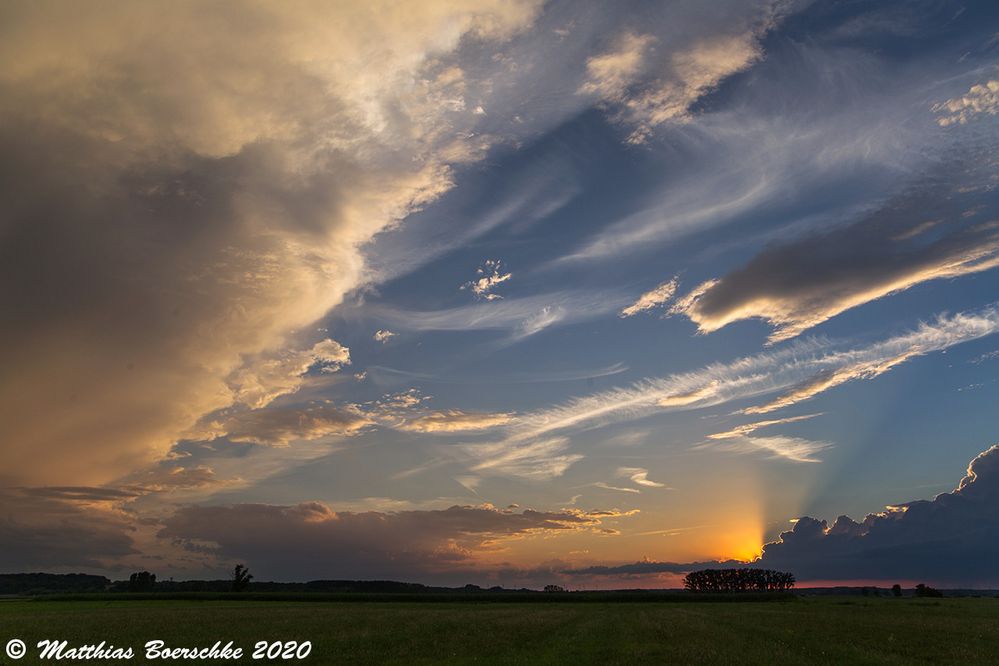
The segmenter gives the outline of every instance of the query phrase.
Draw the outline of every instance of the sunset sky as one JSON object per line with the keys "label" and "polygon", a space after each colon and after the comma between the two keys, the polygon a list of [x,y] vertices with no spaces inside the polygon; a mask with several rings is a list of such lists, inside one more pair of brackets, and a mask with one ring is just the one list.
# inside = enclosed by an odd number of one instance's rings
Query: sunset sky
{"label": "sunset sky", "polygon": [[999,4],[982,2],[624,1],[93,2],[0,2],[0,571],[82,571],[120,577],[145,568],[163,578],[218,578],[239,561],[260,580],[389,579],[453,585],[671,587],[690,569],[736,559],[793,572],[800,581],[924,582],[947,586],[999,586],[999,341]]}

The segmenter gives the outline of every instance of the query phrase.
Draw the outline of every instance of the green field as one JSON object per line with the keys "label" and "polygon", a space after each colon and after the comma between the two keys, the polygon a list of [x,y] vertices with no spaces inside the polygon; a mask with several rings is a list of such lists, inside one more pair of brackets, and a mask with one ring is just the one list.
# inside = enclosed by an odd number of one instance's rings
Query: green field
{"label": "green field", "polygon": [[[132,646],[138,655],[130,663],[146,663],[141,648],[148,639],[163,639],[169,647],[210,647],[216,640],[233,641],[249,653],[256,641],[312,641],[312,653],[303,663],[995,663],[999,659],[999,599],[804,598],[788,602],[734,602],[735,603],[653,602],[594,603],[277,602],[279,601],[95,600],[95,601],[10,600],[0,602],[0,663],[68,663],[38,661],[34,644],[44,638],[67,639],[71,646],[106,641],[117,646]],[[29,654],[17,662],[10,661],[1,648],[12,638],[22,638],[29,646]],[[202,663],[191,660],[160,663]],[[253,663],[246,655],[240,663]]]}

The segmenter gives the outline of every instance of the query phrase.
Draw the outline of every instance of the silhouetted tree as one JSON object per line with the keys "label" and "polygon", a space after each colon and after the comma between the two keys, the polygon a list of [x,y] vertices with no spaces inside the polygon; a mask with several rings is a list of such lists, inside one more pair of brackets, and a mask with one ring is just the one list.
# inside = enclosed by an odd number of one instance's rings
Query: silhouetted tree
{"label": "silhouetted tree", "polygon": [[901,597],[902,595],[902,590],[900,584],[894,584],[891,589],[892,591],[893,596],[897,597]]}
{"label": "silhouetted tree", "polygon": [[128,589],[129,592],[143,592],[150,591],[154,588],[156,580],[156,576],[147,571],[131,573],[129,580]]}
{"label": "silhouetted tree", "polygon": [[738,568],[740,569],[708,569],[691,572],[684,577],[684,586],[686,590],[701,592],[778,591],[784,591],[792,589],[795,583],[794,574],[765,569]]}
{"label": "silhouetted tree", "polygon": [[566,590],[562,586],[554,584],[549,584],[544,586],[543,590],[548,593],[565,592]]}
{"label": "silhouetted tree", "polygon": [[943,593],[939,590],[920,583],[916,585],[915,593],[917,597],[944,597]]}
{"label": "silhouetted tree", "polygon": [[249,572],[248,568],[241,564],[239,564],[234,568],[232,582],[232,592],[243,592],[248,586],[253,577]]}

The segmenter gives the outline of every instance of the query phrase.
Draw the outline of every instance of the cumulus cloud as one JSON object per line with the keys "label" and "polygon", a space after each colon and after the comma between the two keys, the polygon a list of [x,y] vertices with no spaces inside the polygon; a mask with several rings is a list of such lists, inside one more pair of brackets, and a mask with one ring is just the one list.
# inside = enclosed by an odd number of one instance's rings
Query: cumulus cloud
{"label": "cumulus cloud", "polygon": [[[804,516],[796,520],[792,529],[781,534],[777,541],[765,545],[761,557],[748,565],[790,571],[800,580],[882,580],[887,584],[914,580],[939,585],[991,588],[999,583],[995,562],[999,556],[999,446],[993,446],[973,459],[956,489],[939,495],[932,500],[916,500],[889,506],[885,511],[870,514],[860,523],[843,514],[830,526],[826,521]],[[746,562],[731,561],[707,561],[686,563],[646,561],[614,566],[595,566],[566,571],[572,575],[629,576],[660,573],[684,573],[695,569],[747,566]]]}
{"label": "cumulus cloud", "polygon": [[769,338],[771,343],[789,339],[845,311],[932,280],[949,279],[982,272],[999,266],[999,226],[990,222],[965,223],[962,213],[988,194],[985,170],[991,171],[990,165],[983,163],[968,168],[976,172],[961,186],[969,189],[960,193],[956,184],[927,183],[922,191],[905,193],[873,213],[852,224],[765,249],[744,266],[723,277],[703,283],[673,305],[672,312],[687,315],[705,334],[737,321],[754,318],[763,319],[775,327]]}
{"label": "cumulus cloud", "polygon": [[511,279],[513,275],[509,272],[505,272],[501,260],[486,260],[483,266],[478,267],[476,273],[479,277],[460,285],[462,290],[468,289],[479,299],[490,301],[503,298],[498,294],[493,292],[496,286]]}
{"label": "cumulus cloud", "polygon": [[659,308],[663,308],[667,305],[674,295],[678,287],[678,279],[674,278],[641,295],[635,302],[622,310],[620,314],[621,317],[629,317],[642,312],[647,312]]}
{"label": "cumulus cloud", "polygon": [[995,115],[999,114],[999,80],[991,80],[983,84],[977,84],[971,87],[965,94],[934,105],[931,109],[939,115],[937,121],[939,125],[944,127],[955,124],[965,124],[974,117],[982,114]]}
{"label": "cumulus cloud", "polygon": [[[0,35],[0,97],[6,100],[0,124],[0,200],[5,202],[4,242],[0,250],[0,298],[6,305],[0,335],[0,364],[5,368],[0,398],[11,410],[2,427],[2,475],[19,482],[100,484],[156,459],[199,417],[242,400],[226,379],[241,376],[244,363],[279,349],[308,347],[299,335],[364,280],[363,244],[447,190],[452,184],[450,165],[482,154],[462,146],[478,117],[463,109],[466,78],[449,58],[459,45],[491,48],[532,25],[539,3],[483,0],[472,3],[424,2],[417,5],[329,3],[231,3],[208,10],[196,4],[119,4],[91,7],[20,3],[5,8]],[[258,406],[290,385],[247,384],[243,398]],[[50,464],[34,464],[41,453]]]}
{"label": "cumulus cloud", "polygon": [[391,338],[396,336],[396,333],[389,330],[383,329],[379,329],[374,333],[373,338],[376,341],[384,344],[388,342]]}
{"label": "cumulus cloud", "polygon": [[309,349],[297,351],[293,350],[283,350],[259,356],[247,362],[227,380],[237,401],[252,408],[262,408],[278,397],[296,392],[302,384],[303,377],[311,368],[324,372],[333,372],[350,363],[349,349],[330,338],[316,343]]}
{"label": "cumulus cloud", "polygon": [[217,507],[201,506],[183,507],[165,521],[159,536],[196,548],[209,548],[221,562],[237,560],[247,563],[259,576],[277,580],[319,578],[391,578],[413,580],[436,574],[468,575],[507,540],[535,535],[554,535],[596,528],[606,519],[623,515],[619,512],[567,510],[548,512],[496,508],[491,506],[453,506],[447,509],[388,512],[339,512],[322,503],[312,502],[289,506],[250,504]]}
{"label": "cumulus cloud", "polygon": [[830,527],[826,522],[807,517],[798,519],[792,530],[782,533],[778,541],[765,545],[760,563],[766,566],[793,571],[799,579],[897,579],[920,580],[931,583],[991,587],[999,582],[994,564],[999,556],[999,446],[994,446],[975,457],[956,489],[930,500],[919,500],[893,505],[883,512],[870,514],[860,523],[841,515]]}

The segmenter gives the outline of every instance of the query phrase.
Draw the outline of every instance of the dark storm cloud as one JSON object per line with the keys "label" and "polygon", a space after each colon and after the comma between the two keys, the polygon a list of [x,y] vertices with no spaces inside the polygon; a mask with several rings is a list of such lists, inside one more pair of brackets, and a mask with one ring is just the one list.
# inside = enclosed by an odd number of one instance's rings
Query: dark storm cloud
{"label": "dark storm cloud", "polygon": [[[889,507],[885,512],[870,514],[860,523],[841,515],[830,527],[826,521],[807,517],[798,518],[792,530],[782,533],[777,541],[765,545],[761,558],[749,565],[793,572],[799,580],[920,580],[936,584],[985,587],[999,584],[999,475],[999,448],[999,444],[980,454],[970,463],[966,475],[954,491],[941,494],[932,500],[917,500]],[[746,566],[736,561],[680,563],[646,561],[617,566],[593,567],[568,571],[575,575],[623,576],[660,573],[683,573],[701,568]]]}
{"label": "dark storm cloud", "polygon": [[800,519],[791,531],[783,533],[778,541],[765,546],[761,562],[767,566],[793,571],[800,579],[888,579],[895,578],[957,584],[992,585],[999,583],[999,495],[999,446],[994,446],[973,459],[957,490],[939,495],[934,499],[907,502],[882,513],[870,514],[860,523],[841,515],[830,528],[826,522],[806,517]]}
{"label": "dark storm cloud", "polygon": [[182,508],[165,521],[159,537],[199,549],[210,543],[219,560],[242,560],[265,577],[280,579],[301,579],[331,577],[366,578],[377,577],[416,578],[453,571],[475,571],[478,557],[496,548],[501,541],[534,533],[558,533],[595,528],[602,520],[621,515],[617,512],[502,510],[487,506],[455,506],[442,510],[419,510],[392,512],[337,512],[323,504],[314,502],[288,506],[249,504],[217,507],[195,506]]}
{"label": "dark storm cloud", "polygon": [[[435,69],[467,33],[484,42],[503,41],[533,23],[536,2],[480,2],[355,7],[344,3],[146,3],[96,4],[9,2],[0,7],[0,218],[0,401],[8,408],[0,426],[0,480],[16,485],[101,485],[155,461],[201,417],[247,399],[244,368],[281,350],[307,348],[316,340],[303,332],[364,279],[360,245],[451,187],[451,165],[464,155],[460,129],[478,122],[470,111],[459,117],[439,103],[461,92]],[[290,385],[252,387],[255,407]],[[356,58],[378,44],[379,58]]]}
{"label": "dark storm cloud", "polygon": [[[126,519],[114,513],[78,506],[73,502],[60,501],[32,493],[0,490],[0,503],[4,507],[0,517],[0,571],[28,571],[48,568],[83,567],[103,569],[113,566],[123,558],[137,553],[132,538],[133,528]],[[95,499],[109,499],[98,489],[45,489],[55,496],[67,496],[75,500],[88,495],[96,495]]]}

